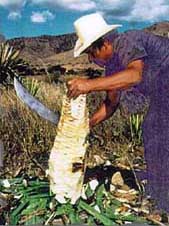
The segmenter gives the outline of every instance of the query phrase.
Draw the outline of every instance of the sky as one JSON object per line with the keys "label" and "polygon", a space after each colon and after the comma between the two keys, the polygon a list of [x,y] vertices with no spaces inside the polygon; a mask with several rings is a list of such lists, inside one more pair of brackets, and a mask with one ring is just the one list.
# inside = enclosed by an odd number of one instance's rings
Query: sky
{"label": "sky", "polygon": [[87,14],[98,12],[102,14],[108,24],[120,24],[124,25],[119,30],[120,32],[131,29],[141,29],[157,22],[165,21],[169,20],[169,0],[0,0],[0,34],[2,34],[8,39],[16,37],[28,37],[44,35],[57,35],[70,33],[74,32],[73,22],[80,17]]}

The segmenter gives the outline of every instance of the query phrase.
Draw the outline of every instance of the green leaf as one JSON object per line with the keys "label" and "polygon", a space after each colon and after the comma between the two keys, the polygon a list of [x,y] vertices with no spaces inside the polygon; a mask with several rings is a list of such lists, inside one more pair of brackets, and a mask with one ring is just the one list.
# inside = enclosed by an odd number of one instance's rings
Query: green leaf
{"label": "green leaf", "polygon": [[31,195],[31,199],[46,199],[46,200],[50,198],[52,198],[52,195],[51,197],[49,193],[45,194],[41,193],[42,194],[35,195]]}
{"label": "green leaf", "polygon": [[115,199],[111,199],[111,204],[112,204],[117,207],[120,207],[121,206],[121,202],[119,200]]}
{"label": "green leaf", "polygon": [[22,212],[22,215],[30,215],[32,212],[43,209],[46,209],[47,203],[47,199],[32,199],[32,196],[29,203],[29,204],[26,209],[25,208]]}
{"label": "green leaf", "polygon": [[93,216],[89,216],[87,220],[87,224],[88,226],[92,226],[96,225],[94,219],[94,217]]}
{"label": "green leaf", "polygon": [[59,216],[65,214],[64,209],[59,207],[59,209],[58,207],[55,213],[55,216]]}
{"label": "green leaf", "polygon": [[32,218],[26,221],[24,225],[32,225],[43,224],[45,220],[44,219],[43,217],[37,216],[33,216]]}
{"label": "green leaf", "polygon": [[19,213],[20,215],[22,211],[25,207],[26,209],[26,207],[29,203],[29,201],[25,202],[20,203],[20,204],[15,210],[14,209],[10,215],[10,224],[12,224],[16,225],[17,224],[20,217]]}
{"label": "green leaf", "polygon": [[110,218],[112,218],[114,215],[115,211],[117,208],[117,206],[113,205],[110,206],[112,207],[106,207],[105,215]]}
{"label": "green leaf", "polygon": [[143,218],[136,216],[135,216],[131,214],[127,216],[121,215],[115,215],[112,211],[110,207],[108,210],[107,208],[106,215],[106,216],[115,221],[117,220],[126,221],[133,222],[142,223],[146,223],[147,221]]}
{"label": "green leaf", "polygon": [[102,214],[97,211],[92,207],[83,201],[81,199],[79,202],[79,206],[86,211],[86,212],[95,217],[95,219],[99,220],[102,224],[103,222],[103,225],[108,226],[112,225],[116,225],[115,222],[114,222],[111,220],[106,216]]}
{"label": "green leaf", "polygon": [[94,191],[91,189],[89,184],[87,184],[85,189],[85,193],[87,197],[88,198],[89,198],[93,195],[95,191]]}
{"label": "green leaf", "polygon": [[100,185],[96,191],[96,203],[99,207],[102,213],[104,210],[103,199],[105,195],[105,191],[106,192],[104,184],[101,185],[101,187]]}
{"label": "green leaf", "polygon": [[74,212],[76,211],[69,213],[68,216],[69,219],[71,224],[75,224],[80,223],[78,218],[77,217],[76,213]]}
{"label": "green leaf", "polygon": [[67,203],[65,204],[63,204],[59,206],[58,207],[56,211],[56,214],[59,215],[63,215],[63,214],[67,215],[74,211],[74,210],[71,204]]}

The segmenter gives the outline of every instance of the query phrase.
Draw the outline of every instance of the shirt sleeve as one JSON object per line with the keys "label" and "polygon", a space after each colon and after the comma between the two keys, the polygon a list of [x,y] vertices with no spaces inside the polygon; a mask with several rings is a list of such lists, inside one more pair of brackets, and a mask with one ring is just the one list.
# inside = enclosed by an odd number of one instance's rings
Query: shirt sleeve
{"label": "shirt sleeve", "polygon": [[[141,59],[143,60],[147,57],[147,53],[142,41],[142,35],[143,35],[141,31],[130,31],[120,35],[118,39],[113,44],[114,49],[114,53],[112,57],[108,62],[106,65],[105,70],[105,76],[109,76],[126,69],[129,63],[133,61]],[[140,109],[145,109],[144,107],[146,106],[147,102],[146,98],[139,91],[133,87],[131,89],[124,91],[125,90],[121,91],[119,89],[120,102],[120,106],[127,111],[131,113],[136,113],[140,111]]]}
{"label": "shirt sleeve", "polygon": [[143,59],[143,60],[147,57],[147,53],[145,48],[142,42],[142,37],[143,35],[141,31],[128,31],[128,32],[121,34],[120,35],[117,40],[113,43],[114,52],[112,56],[105,65],[105,76],[109,76],[121,71],[122,70],[126,69],[129,63],[131,63],[131,62],[139,59]]}
{"label": "shirt sleeve", "polygon": [[118,52],[120,60],[121,61],[124,68],[126,68],[128,64],[135,60],[144,59],[147,55],[147,53],[142,41],[142,32],[140,31],[131,31],[124,33],[120,38],[118,43],[115,47],[117,52]]}

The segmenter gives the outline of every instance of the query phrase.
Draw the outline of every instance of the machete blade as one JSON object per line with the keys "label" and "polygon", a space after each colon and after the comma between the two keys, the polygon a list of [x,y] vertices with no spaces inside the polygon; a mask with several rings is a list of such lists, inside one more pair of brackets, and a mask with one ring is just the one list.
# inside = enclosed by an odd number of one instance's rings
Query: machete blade
{"label": "machete blade", "polygon": [[30,107],[30,109],[34,111],[39,115],[45,119],[55,124],[57,124],[59,120],[59,112],[56,113],[52,111],[45,106],[38,100],[30,94],[24,86],[20,83],[16,77],[14,79],[14,84],[15,90],[17,94],[17,95],[20,99],[23,102]]}

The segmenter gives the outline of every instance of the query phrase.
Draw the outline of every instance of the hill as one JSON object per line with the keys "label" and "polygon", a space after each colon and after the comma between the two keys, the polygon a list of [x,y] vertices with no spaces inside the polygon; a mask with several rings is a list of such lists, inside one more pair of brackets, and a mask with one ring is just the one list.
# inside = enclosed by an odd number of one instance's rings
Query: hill
{"label": "hill", "polygon": [[[30,73],[35,74],[43,74],[46,70],[46,68],[51,68],[58,65],[67,69],[68,70],[78,70],[90,68],[95,69],[99,68],[93,64],[89,64],[88,60],[86,56],[82,56],[78,58],[73,58],[73,48],[78,37],[73,33],[72,34],[68,34],[56,36],[45,35],[37,37],[24,37],[7,40],[8,43],[13,46],[17,49],[21,50],[21,57],[27,61],[31,66]],[[168,37],[169,31],[169,21],[157,23],[151,26],[144,29],[145,31],[154,33],[154,34]],[[5,38],[0,36],[0,40]]]}

